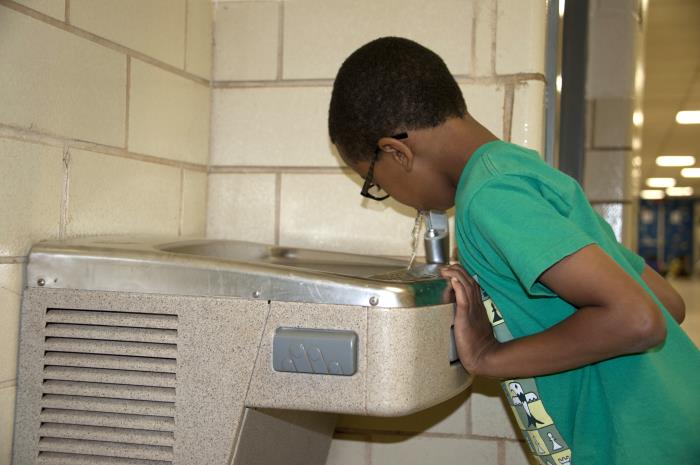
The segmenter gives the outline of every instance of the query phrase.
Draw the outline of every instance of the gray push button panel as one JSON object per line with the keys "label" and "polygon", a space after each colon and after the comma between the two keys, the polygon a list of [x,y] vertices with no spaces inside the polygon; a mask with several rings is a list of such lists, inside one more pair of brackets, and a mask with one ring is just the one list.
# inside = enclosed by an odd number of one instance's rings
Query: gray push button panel
{"label": "gray push button panel", "polygon": [[273,367],[275,371],[349,376],[354,374],[357,370],[357,346],[358,336],[354,331],[301,328],[277,328],[273,341]]}

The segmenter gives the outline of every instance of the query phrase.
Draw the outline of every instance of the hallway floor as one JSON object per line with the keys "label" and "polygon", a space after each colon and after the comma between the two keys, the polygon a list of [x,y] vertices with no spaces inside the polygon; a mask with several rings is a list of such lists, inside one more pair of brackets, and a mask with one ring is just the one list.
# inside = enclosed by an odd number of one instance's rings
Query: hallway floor
{"label": "hallway floor", "polygon": [[692,279],[675,279],[670,281],[673,287],[678,291],[685,301],[686,307],[686,316],[684,322],[680,325],[699,348],[700,346],[700,278]]}

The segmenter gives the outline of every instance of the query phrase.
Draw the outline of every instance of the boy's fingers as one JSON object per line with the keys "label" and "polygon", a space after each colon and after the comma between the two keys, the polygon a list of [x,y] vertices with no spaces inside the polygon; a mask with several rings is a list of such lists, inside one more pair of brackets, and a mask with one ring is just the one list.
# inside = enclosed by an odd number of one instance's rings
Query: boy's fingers
{"label": "boy's fingers", "polygon": [[[443,291],[442,301],[445,303],[453,302],[452,298],[453,286],[451,280],[452,279],[446,279],[447,283]],[[447,276],[442,276],[445,277]]]}
{"label": "boy's fingers", "polygon": [[441,270],[441,271],[450,276],[454,276],[458,278],[462,282],[470,286],[476,284],[474,280],[466,271],[462,266],[458,265],[452,265]]}
{"label": "boy's fingers", "polygon": [[453,291],[455,295],[455,299],[457,306],[457,312],[459,309],[465,301],[466,295],[465,297],[463,289],[460,284],[456,278],[449,278],[448,280]]}
{"label": "boy's fingers", "polygon": [[462,284],[457,278],[451,278],[450,280],[455,293],[456,304],[456,312],[455,319],[466,319],[468,312],[471,307],[471,302],[467,294],[466,290]]}
{"label": "boy's fingers", "polygon": [[452,265],[442,268],[440,271],[443,277],[449,281],[450,287],[455,291],[455,298],[458,304],[462,304],[469,309],[474,305],[481,301],[481,291],[477,282],[468,274],[464,268],[459,265]]}
{"label": "boy's fingers", "polygon": [[465,292],[471,297],[475,296],[477,294],[481,294],[477,283],[462,269],[457,270],[455,269],[450,269],[445,272],[446,277],[449,277],[450,280],[455,279],[464,287]]}
{"label": "boy's fingers", "polygon": [[466,285],[470,283],[471,279],[465,271],[461,267],[453,266],[441,269],[441,273],[443,277],[450,278],[456,278],[461,282]]}

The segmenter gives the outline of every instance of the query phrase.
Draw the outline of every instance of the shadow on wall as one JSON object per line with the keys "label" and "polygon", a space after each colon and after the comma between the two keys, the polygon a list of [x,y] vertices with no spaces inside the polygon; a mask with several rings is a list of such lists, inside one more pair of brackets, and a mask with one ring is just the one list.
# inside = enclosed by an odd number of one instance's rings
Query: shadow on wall
{"label": "shadow on wall", "polygon": [[329,151],[337,161],[340,166],[345,167],[346,165],[342,158],[337,150],[336,146],[331,142],[329,137],[328,142]]}
{"label": "shadow on wall", "polygon": [[[524,454],[530,453],[512,417],[505,412],[511,411],[503,396],[502,389],[497,381],[477,378],[471,387],[453,398],[427,410],[401,417],[391,418],[347,415],[339,417],[334,436],[343,440],[384,444],[399,443],[407,441],[419,435],[461,439],[466,438],[501,437],[505,439],[518,439]],[[507,421],[502,417],[507,416]]]}

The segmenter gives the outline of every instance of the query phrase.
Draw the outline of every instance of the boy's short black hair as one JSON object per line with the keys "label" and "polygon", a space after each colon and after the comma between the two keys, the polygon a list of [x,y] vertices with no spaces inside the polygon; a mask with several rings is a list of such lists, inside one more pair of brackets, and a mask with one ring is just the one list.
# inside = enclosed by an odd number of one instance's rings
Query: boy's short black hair
{"label": "boy's short black hair", "polygon": [[466,105],[460,90],[444,62],[437,54],[413,41],[397,37],[383,37],[368,43],[353,52],[342,64],[334,83],[329,112],[329,132],[331,141],[342,149],[344,156],[352,161],[369,160],[373,154],[379,138],[401,131],[439,126],[450,117],[463,117],[466,112]]}

